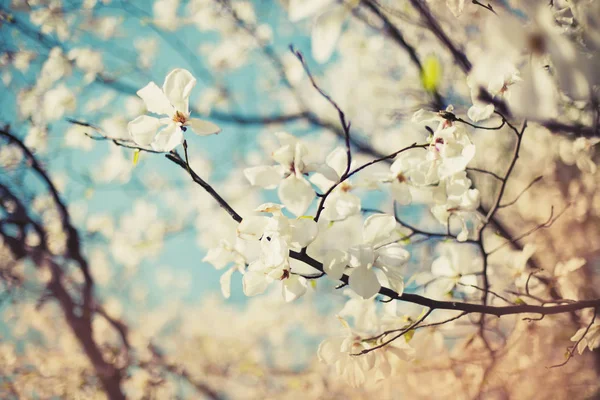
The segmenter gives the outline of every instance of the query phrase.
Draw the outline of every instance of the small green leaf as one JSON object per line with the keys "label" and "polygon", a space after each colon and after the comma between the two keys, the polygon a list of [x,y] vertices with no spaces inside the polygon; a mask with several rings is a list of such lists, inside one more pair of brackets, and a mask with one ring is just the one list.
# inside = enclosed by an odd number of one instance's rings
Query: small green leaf
{"label": "small green leaf", "polygon": [[438,58],[432,55],[426,57],[423,63],[423,69],[421,75],[421,81],[424,88],[428,91],[435,91],[439,85],[442,75],[442,68]]}
{"label": "small green leaf", "polygon": [[406,341],[406,343],[409,343],[412,339],[414,335],[415,331],[416,330],[412,329],[410,330],[404,334],[404,337]]}
{"label": "small green leaf", "polygon": [[520,305],[524,305],[526,304],[523,299],[519,298],[517,298],[514,302],[515,304]]}
{"label": "small green leaf", "polygon": [[140,150],[138,149],[137,148],[134,152],[133,160],[133,164],[135,167],[138,163],[140,154]]}
{"label": "small green leaf", "polygon": [[312,288],[315,289],[316,289],[317,285],[317,281],[315,279],[311,279],[310,282]]}

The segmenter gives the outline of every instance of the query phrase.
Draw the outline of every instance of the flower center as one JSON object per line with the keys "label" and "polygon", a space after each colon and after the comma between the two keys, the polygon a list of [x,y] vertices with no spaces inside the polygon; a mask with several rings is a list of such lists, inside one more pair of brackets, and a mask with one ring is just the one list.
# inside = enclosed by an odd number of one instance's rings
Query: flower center
{"label": "flower center", "polygon": [[173,122],[183,125],[186,123],[187,119],[185,115],[179,111],[176,111],[172,119]]}

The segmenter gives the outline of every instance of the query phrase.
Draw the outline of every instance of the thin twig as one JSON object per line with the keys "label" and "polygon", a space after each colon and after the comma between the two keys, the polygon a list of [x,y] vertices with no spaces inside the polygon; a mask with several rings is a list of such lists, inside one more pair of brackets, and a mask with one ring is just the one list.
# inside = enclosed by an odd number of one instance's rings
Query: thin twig
{"label": "thin twig", "polygon": [[523,194],[534,185],[542,179],[543,179],[543,176],[538,176],[517,195],[514,200],[513,200],[509,202],[498,206],[498,208],[502,208],[510,206],[516,203]]}

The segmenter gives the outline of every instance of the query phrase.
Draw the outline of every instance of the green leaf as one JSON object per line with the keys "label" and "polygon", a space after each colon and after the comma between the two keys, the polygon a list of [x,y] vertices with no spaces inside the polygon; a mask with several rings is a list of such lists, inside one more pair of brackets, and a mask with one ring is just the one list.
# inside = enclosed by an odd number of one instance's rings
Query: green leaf
{"label": "green leaf", "polygon": [[412,329],[410,330],[404,334],[404,337],[406,341],[406,343],[409,343],[412,339],[414,335],[415,331],[416,330]]}
{"label": "green leaf", "polygon": [[312,288],[315,289],[316,289],[317,285],[317,281],[314,279],[312,279],[309,281]]}
{"label": "green leaf", "polygon": [[140,154],[140,150],[138,149],[137,148],[134,152],[133,160],[133,164],[135,167],[138,163]]}
{"label": "green leaf", "polygon": [[515,304],[520,305],[524,305],[526,304],[524,300],[520,298],[517,298],[514,302]]}
{"label": "green leaf", "polygon": [[442,68],[438,58],[433,55],[429,55],[431,56],[427,56],[423,62],[423,69],[421,75],[421,82],[425,90],[433,92],[437,89],[441,80],[442,74]]}

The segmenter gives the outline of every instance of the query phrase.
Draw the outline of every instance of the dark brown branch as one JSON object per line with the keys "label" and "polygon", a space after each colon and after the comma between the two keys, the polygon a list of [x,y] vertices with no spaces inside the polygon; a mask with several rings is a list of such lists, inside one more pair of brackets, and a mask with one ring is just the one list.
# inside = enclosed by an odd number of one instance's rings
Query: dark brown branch
{"label": "dark brown branch", "polygon": [[191,169],[187,163],[174,151],[170,153],[165,155],[166,158],[178,165],[189,173],[193,181],[197,183],[212,196],[225,211],[238,223],[242,221],[242,217],[216,192],[213,188]]}
{"label": "dark brown branch", "polygon": [[291,51],[301,63],[312,85],[319,93],[325,99],[336,109],[344,134],[346,150],[347,160],[345,172],[341,175],[344,177],[349,173],[352,161],[350,129],[350,122],[346,121],[345,114],[334,100],[324,91],[317,84],[301,52],[297,50],[292,46],[289,47]]}
{"label": "dark brown branch", "polygon": [[65,204],[60,197],[58,191],[50,179],[48,175],[35,156],[29,149],[20,139],[9,132],[8,128],[0,129],[0,136],[3,136],[20,148],[33,170],[37,173],[44,183],[49,191],[58,209],[64,231],[67,237],[67,248],[69,257],[78,263],[84,277],[83,304],[83,316],[87,319],[91,319],[91,312],[93,296],[93,288],[94,284],[89,269],[88,263],[82,254],[81,243],[78,232],[71,221],[70,215]]}

